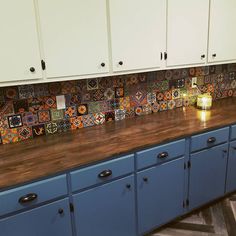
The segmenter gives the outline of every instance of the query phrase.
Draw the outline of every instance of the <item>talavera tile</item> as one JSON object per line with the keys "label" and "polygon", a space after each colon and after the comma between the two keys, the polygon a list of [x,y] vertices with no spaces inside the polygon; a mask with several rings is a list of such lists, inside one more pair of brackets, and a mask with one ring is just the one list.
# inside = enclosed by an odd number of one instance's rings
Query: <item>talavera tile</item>
{"label": "talavera tile", "polygon": [[20,128],[18,128],[18,135],[19,141],[21,141],[33,138],[32,128],[30,127],[24,126]]}
{"label": "talavera tile", "polygon": [[17,128],[13,128],[15,129],[11,129],[1,130],[1,136],[2,142],[3,144],[14,143],[19,141],[18,131]]}

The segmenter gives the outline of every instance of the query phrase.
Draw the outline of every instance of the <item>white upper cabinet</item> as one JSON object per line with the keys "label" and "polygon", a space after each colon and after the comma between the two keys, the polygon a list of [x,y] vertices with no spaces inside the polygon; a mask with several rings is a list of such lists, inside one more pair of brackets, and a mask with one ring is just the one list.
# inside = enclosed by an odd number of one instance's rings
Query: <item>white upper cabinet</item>
{"label": "white upper cabinet", "polygon": [[[203,64],[206,62],[208,30],[208,22],[209,4],[209,0],[168,0],[168,6],[167,33],[167,54],[168,52],[167,66],[180,66],[198,64]],[[223,2],[223,0],[218,0]]]}
{"label": "white upper cabinet", "polygon": [[106,0],[38,0],[39,13],[40,19],[43,45],[48,78],[70,76],[84,75],[104,73],[109,72],[108,57],[108,45],[106,4]]}
{"label": "white upper cabinet", "polygon": [[208,61],[211,62],[229,61],[236,60],[236,0],[211,0],[210,15],[209,43],[209,50]]}
{"label": "white upper cabinet", "polygon": [[161,56],[161,52],[165,51],[166,27],[166,0],[109,0],[110,17],[111,37],[112,59],[113,71],[118,72],[118,71],[139,70],[155,68],[160,68],[162,65]]}
{"label": "white upper cabinet", "polygon": [[42,78],[41,60],[39,50],[39,44],[36,25],[36,20],[34,4],[34,0],[7,0],[5,1],[1,1],[0,14],[0,74],[0,82],[8,82],[10,83],[14,81],[39,79]]}

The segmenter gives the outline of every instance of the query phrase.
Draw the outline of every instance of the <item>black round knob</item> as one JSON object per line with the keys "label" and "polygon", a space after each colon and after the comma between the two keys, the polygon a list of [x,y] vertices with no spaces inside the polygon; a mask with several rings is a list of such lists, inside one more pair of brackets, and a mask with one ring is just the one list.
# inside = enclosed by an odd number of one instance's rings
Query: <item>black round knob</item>
{"label": "black round knob", "polygon": [[127,189],[130,189],[131,187],[130,183],[129,185],[128,183],[126,186]]}
{"label": "black round knob", "polygon": [[216,56],[216,54],[212,54],[212,57],[215,58]]}
{"label": "black round knob", "polygon": [[148,182],[148,178],[146,177],[144,177],[143,180],[144,182]]}
{"label": "black round knob", "polygon": [[101,66],[104,67],[105,67],[105,63],[101,63]]}
{"label": "black round knob", "polygon": [[58,212],[61,216],[64,212],[64,211],[61,207],[58,211]]}
{"label": "black round knob", "polygon": [[123,61],[120,61],[119,64],[121,67],[123,65]]}
{"label": "black round knob", "polygon": [[31,67],[30,70],[32,73],[35,72],[35,68],[33,67]]}
{"label": "black round knob", "polygon": [[205,54],[203,54],[202,56],[201,54],[201,59],[204,59],[205,58]]}

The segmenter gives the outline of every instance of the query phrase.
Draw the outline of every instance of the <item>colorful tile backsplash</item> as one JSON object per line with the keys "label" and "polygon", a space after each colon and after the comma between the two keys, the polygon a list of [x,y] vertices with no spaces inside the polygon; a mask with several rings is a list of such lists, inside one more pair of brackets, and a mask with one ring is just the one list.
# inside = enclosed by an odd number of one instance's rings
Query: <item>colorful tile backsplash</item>
{"label": "colorful tile backsplash", "polygon": [[[186,69],[180,69],[145,73],[103,78],[99,78],[83,80],[40,84],[36,85],[28,85],[0,88],[0,142],[4,144],[18,142],[44,135],[49,135],[103,124],[106,122],[119,121],[125,119],[148,114],[155,113],[195,104],[199,90],[204,93],[211,93],[214,99],[219,99],[227,97],[236,96],[236,64],[230,64],[205,67],[201,67]],[[62,110],[57,109],[56,95],[65,95],[66,108]],[[197,77],[197,84],[199,89],[192,87],[192,77]]]}

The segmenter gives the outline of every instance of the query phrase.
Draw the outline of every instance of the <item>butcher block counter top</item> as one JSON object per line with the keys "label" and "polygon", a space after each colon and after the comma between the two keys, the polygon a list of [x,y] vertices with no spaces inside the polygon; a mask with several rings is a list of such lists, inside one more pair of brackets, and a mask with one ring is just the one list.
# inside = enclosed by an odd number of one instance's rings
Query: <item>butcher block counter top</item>
{"label": "butcher block counter top", "polygon": [[134,118],[116,122],[107,123],[104,125],[83,129],[67,133],[59,134],[52,136],[45,136],[19,143],[0,146],[0,190],[11,187],[45,177],[49,177],[85,165],[105,160],[123,154],[132,153],[138,150],[147,148],[162,143],[218,128],[236,123],[236,98],[229,98],[213,102],[213,107],[211,111],[203,112],[193,107],[182,108]]}

